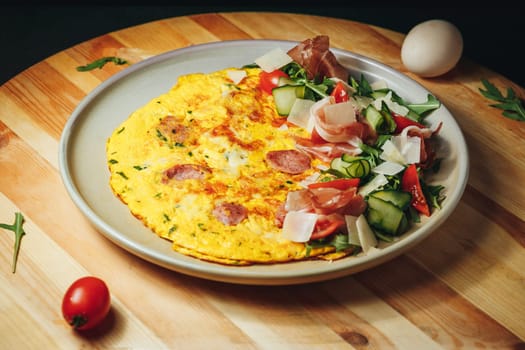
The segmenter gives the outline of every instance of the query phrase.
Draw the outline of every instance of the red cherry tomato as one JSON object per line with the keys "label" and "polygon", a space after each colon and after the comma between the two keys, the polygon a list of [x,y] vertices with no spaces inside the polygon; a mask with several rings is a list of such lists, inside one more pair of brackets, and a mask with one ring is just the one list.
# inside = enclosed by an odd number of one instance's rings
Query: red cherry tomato
{"label": "red cherry tomato", "polygon": [[403,191],[411,193],[412,197],[411,204],[417,211],[426,216],[430,216],[430,208],[423,193],[416,166],[415,164],[412,164],[407,167],[402,177],[401,183],[401,187]]}
{"label": "red cherry tomato", "polygon": [[335,99],[336,104],[337,103],[346,102],[349,100],[349,96],[345,86],[341,81],[338,81],[335,86],[331,94]]}
{"label": "red cherry tomato", "polygon": [[269,94],[272,94],[272,89],[278,86],[279,82],[279,78],[283,77],[288,78],[288,75],[284,72],[278,69],[271,72],[267,72],[263,71],[260,74],[260,85],[259,85],[262,90]]}
{"label": "red cherry tomato", "polygon": [[86,276],[77,280],[69,287],[64,295],[62,303],[62,314],[66,321],[76,330],[85,330],[93,328],[102,322],[109,312],[111,304],[110,292],[104,281],[96,277],[90,276]]}

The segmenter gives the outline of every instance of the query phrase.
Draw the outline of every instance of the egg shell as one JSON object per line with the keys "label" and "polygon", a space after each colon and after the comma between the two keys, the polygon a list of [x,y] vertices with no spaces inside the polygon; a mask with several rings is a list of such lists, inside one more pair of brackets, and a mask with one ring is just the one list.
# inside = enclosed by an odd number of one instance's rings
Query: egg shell
{"label": "egg shell", "polygon": [[408,33],[404,39],[401,51],[401,59],[404,66],[410,71],[422,77],[435,77],[444,74],[454,68],[461,58],[463,50],[463,39],[460,31],[455,25],[445,20],[438,19],[434,19],[420,23],[412,28]]}

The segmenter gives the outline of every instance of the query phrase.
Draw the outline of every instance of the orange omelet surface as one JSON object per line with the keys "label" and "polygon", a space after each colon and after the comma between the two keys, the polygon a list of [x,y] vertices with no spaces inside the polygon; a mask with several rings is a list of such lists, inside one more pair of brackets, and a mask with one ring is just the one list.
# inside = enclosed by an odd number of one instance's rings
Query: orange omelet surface
{"label": "orange omelet surface", "polygon": [[[174,251],[200,259],[231,265],[284,262],[304,259],[333,253],[333,247],[308,249],[305,244],[292,242],[282,238],[281,230],[276,223],[276,215],[288,192],[300,188],[300,182],[320,171],[313,160],[310,169],[298,174],[290,174],[273,169],[266,164],[265,156],[270,151],[294,149],[296,137],[309,137],[304,129],[286,124],[284,119],[276,113],[272,97],[258,89],[260,68],[229,68],[207,74],[198,73],[181,76],[170,91],[154,99],[131,114],[127,120],[117,127],[107,141],[107,157],[110,174],[110,185],[114,193],[129,207],[130,211],[157,235],[173,242]],[[238,208],[242,209],[241,222],[224,222],[219,215],[235,220]],[[230,78],[233,71],[247,75],[237,84]],[[217,208],[222,205],[220,212],[218,217]]]}

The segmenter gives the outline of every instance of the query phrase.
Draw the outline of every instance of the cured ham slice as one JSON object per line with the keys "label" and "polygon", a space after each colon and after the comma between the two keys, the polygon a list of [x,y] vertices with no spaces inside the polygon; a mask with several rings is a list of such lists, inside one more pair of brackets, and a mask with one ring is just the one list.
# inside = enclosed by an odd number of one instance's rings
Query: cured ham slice
{"label": "cured ham slice", "polygon": [[344,81],[348,81],[349,73],[347,69],[340,64],[334,54],[329,49],[329,37],[325,35],[321,35],[305,40],[287,52],[289,56],[306,70],[308,79],[312,79],[316,77],[322,78],[327,77],[336,77]]}
{"label": "cured ham slice", "polygon": [[289,192],[287,198],[284,208],[285,212],[294,211],[314,212],[325,215],[335,213],[339,213],[345,215],[360,215],[366,210],[366,203],[361,195],[357,194],[357,189],[354,187],[343,190],[327,187],[311,188]]}
{"label": "cured ham slice", "polygon": [[357,145],[353,145],[348,143],[332,143],[328,142],[322,143],[313,142],[312,140],[304,138],[296,138],[296,148],[305,152],[321,160],[326,162],[330,162],[334,158],[339,157],[344,153],[352,155],[357,155],[361,153],[361,149]]}

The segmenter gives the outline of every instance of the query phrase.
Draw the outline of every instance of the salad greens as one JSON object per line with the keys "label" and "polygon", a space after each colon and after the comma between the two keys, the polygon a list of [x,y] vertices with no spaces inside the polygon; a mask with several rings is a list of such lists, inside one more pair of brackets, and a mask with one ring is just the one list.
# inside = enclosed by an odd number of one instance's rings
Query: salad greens
{"label": "salad greens", "polygon": [[20,212],[15,212],[15,222],[11,225],[3,223],[0,223],[0,228],[1,228],[15,232],[15,243],[14,248],[12,268],[12,272],[15,273],[16,269],[17,261],[21,244],[22,237],[26,234],[23,228],[24,218]]}
{"label": "salad greens", "polygon": [[481,81],[485,89],[479,88],[480,93],[487,98],[496,101],[500,103],[492,104],[489,106],[503,110],[502,115],[508,118],[519,121],[525,121],[525,108],[523,104],[523,100],[518,97],[513,89],[507,86],[506,96],[504,96],[500,90],[493,84],[486,79],[482,79]]}
{"label": "salad greens", "polygon": [[117,57],[113,56],[109,56],[107,57],[103,57],[83,66],[78,66],[76,69],[81,72],[89,71],[97,68],[100,69],[107,63],[112,62],[117,65],[123,65],[128,63],[127,60]]}
{"label": "salad greens", "polygon": [[[417,164],[417,168],[412,173],[417,174],[417,178],[408,178],[407,171],[400,171],[396,174],[384,175],[384,182],[378,185],[372,184],[378,181],[379,175],[370,170],[385,162],[384,155],[384,147],[387,142],[391,142],[398,132],[400,119],[406,125],[415,125],[426,128],[425,119],[430,113],[440,107],[442,103],[434,96],[428,93],[426,101],[419,103],[408,102],[391,89],[387,88],[375,89],[362,74],[358,79],[350,75],[346,83],[354,90],[350,94],[355,100],[364,100],[368,107],[364,107],[359,113],[373,126],[377,135],[373,144],[363,142],[359,145],[361,152],[357,157],[346,154],[333,160],[331,166],[321,172],[320,182],[344,178],[360,178],[359,188],[372,185],[370,192],[363,195],[368,205],[365,215],[377,239],[390,242],[408,230],[410,222],[420,222],[420,214],[428,215],[435,208],[440,208],[442,202],[445,198],[443,191],[444,187],[440,185],[430,185],[425,182],[423,174],[427,172],[435,172],[439,170],[440,159],[434,157],[429,164]],[[308,79],[304,68],[294,61],[281,68],[289,77],[287,85],[304,87],[304,93],[298,97],[316,102],[331,95],[337,85],[337,80],[326,78]],[[307,242],[307,250],[319,247],[332,246],[338,251],[353,247],[346,233],[337,233],[320,239]],[[422,197],[427,210],[417,210],[417,205],[409,205],[410,200],[415,197]],[[373,106],[375,100],[382,100],[380,109]],[[404,116],[398,114],[399,107],[406,112]],[[416,184],[420,192],[415,193]],[[407,203],[407,192],[411,194]],[[411,168],[416,168],[416,163],[412,164]],[[395,107],[396,111],[392,110],[389,106]],[[402,168],[409,168],[406,163]],[[369,117],[368,109],[372,110]],[[402,197],[404,202],[400,202]]]}

